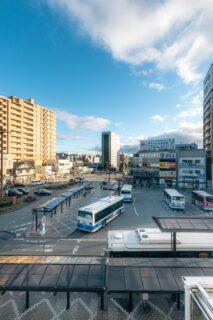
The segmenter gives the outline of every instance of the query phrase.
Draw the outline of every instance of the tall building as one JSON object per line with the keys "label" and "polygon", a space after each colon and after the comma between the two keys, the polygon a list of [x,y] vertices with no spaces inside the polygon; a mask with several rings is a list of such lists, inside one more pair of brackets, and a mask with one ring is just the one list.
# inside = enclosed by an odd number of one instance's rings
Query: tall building
{"label": "tall building", "polygon": [[110,167],[119,168],[120,164],[120,136],[115,133],[109,131],[107,132],[102,132],[102,165],[106,168]]}
{"label": "tall building", "polygon": [[204,87],[203,108],[203,146],[206,150],[207,162],[207,186],[211,186],[213,190],[213,64],[211,64],[211,65],[204,80]]}
{"label": "tall building", "polygon": [[24,100],[13,96],[7,98],[0,96],[0,125],[6,130],[3,139],[3,153],[13,155],[13,161],[22,161],[31,160],[38,161],[45,163],[50,160],[56,160],[56,116],[55,112],[34,103],[33,99]]}

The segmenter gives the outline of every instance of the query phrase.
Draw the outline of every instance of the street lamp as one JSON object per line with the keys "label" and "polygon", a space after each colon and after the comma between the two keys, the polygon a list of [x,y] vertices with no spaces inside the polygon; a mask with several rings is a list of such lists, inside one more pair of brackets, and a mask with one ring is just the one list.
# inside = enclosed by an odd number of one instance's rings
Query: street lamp
{"label": "street lamp", "polygon": [[0,193],[1,201],[3,201],[3,136],[6,131],[7,130],[3,129],[2,125],[0,128],[0,132],[1,148],[1,171],[0,180],[1,188]]}
{"label": "street lamp", "polygon": [[8,133],[12,133],[14,131],[11,131],[9,132],[2,128],[4,127],[0,126],[0,133],[1,149],[1,167],[0,182],[0,198],[2,202],[3,200],[3,137],[6,132]]}

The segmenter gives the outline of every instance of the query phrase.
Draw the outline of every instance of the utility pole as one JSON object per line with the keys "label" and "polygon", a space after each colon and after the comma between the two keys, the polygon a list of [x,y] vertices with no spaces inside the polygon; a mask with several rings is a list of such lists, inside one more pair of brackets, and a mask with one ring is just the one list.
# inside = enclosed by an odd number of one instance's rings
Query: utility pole
{"label": "utility pole", "polygon": [[0,193],[1,201],[3,201],[3,136],[5,132],[5,129],[4,131],[2,126],[0,127],[0,131],[1,147],[1,169],[0,182],[1,186]]}

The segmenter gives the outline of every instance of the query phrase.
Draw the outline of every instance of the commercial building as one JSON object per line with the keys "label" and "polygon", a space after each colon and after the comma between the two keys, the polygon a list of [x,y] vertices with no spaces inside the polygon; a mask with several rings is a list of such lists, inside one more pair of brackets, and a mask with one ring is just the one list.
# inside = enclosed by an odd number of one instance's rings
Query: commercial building
{"label": "commercial building", "polygon": [[132,157],[129,158],[129,174],[135,176],[140,177],[144,180],[151,180],[154,182],[158,183],[159,181],[159,173],[160,169],[159,168],[160,152],[157,150],[153,150],[151,151],[140,151]]}
{"label": "commercial building", "polygon": [[212,187],[211,188],[213,189],[213,63],[210,67],[204,80],[204,87],[203,108],[203,146],[206,150],[207,154],[207,185]]}
{"label": "commercial building", "polygon": [[195,143],[188,143],[184,144],[180,143],[182,144],[176,144],[175,146],[175,150],[193,150],[198,149],[198,145]]}
{"label": "commercial building", "polygon": [[[129,158],[129,173],[135,177],[135,176],[139,177],[143,180],[148,180],[157,183],[165,183],[166,179],[169,186],[171,184],[174,185],[172,181],[176,179],[176,173],[174,173],[175,169],[173,168],[168,168],[170,162],[174,163],[176,158],[175,153],[175,139],[155,139],[151,140],[140,140],[140,148],[139,152],[134,155],[135,156]],[[170,159],[165,158],[171,153]]]}
{"label": "commercial building", "polygon": [[175,139],[150,139],[146,140],[141,140],[140,143],[140,151],[153,150],[167,150],[175,149]]}
{"label": "commercial building", "polygon": [[35,104],[34,99],[28,99],[27,101],[13,96],[7,98],[0,96],[0,124],[5,132],[3,139],[3,153],[13,155],[13,162],[32,160],[45,163],[49,160],[56,160],[56,113],[39,105]]}
{"label": "commercial building", "polygon": [[206,150],[204,149],[199,149],[195,150],[178,150],[177,153],[177,158],[178,160],[177,167],[178,175],[177,173],[178,179],[178,187],[191,188],[198,189],[202,189],[206,188]]}
{"label": "commercial building", "polygon": [[114,133],[110,131],[106,132],[102,132],[102,164],[106,169],[111,167],[115,168],[119,168],[120,164],[120,136],[115,133]]}

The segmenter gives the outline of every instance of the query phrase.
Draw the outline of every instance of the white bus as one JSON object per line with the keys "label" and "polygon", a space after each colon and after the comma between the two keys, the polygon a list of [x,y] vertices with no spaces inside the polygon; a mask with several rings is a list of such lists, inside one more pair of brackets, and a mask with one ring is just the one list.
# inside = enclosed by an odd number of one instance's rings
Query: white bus
{"label": "white bus", "polygon": [[[156,228],[139,228],[135,230],[116,230],[108,231],[108,244],[107,244],[109,255],[119,257],[119,256],[128,257],[172,257],[173,255],[171,240],[171,233],[162,232]],[[178,232],[176,236],[176,257],[204,257],[213,258],[213,233],[209,232],[203,233],[196,233]]]}
{"label": "white bus", "polygon": [[133,200],[132,189],[132,185],[126,184],[125,184],[122,188],[120,192],[120,197],[121,195],[124,199],[124,202],[132,202]]}
{"label": "white bus", "polygon": [[33,180],[29,183],[33,186],[34,185],[40,185],[44,184],[44,181],[40,179],[36,180]]}
{"label": "white bus", "polygon": [[85,231],[94,232],[103,227],[109,222],[120,214],[124,211],[123,201],[123,197],[117,196],[111,196],[103,198],[102,199],[95,203],[91,204],[79,209],[78,214],[78,229],[84,230]]}
{"label": "white bus", "polygon": [[181,194],[175,189],[164,189],[164,199],[169,206],[170,208],[177,209],[184,209],[185,207],[185,197]]}

